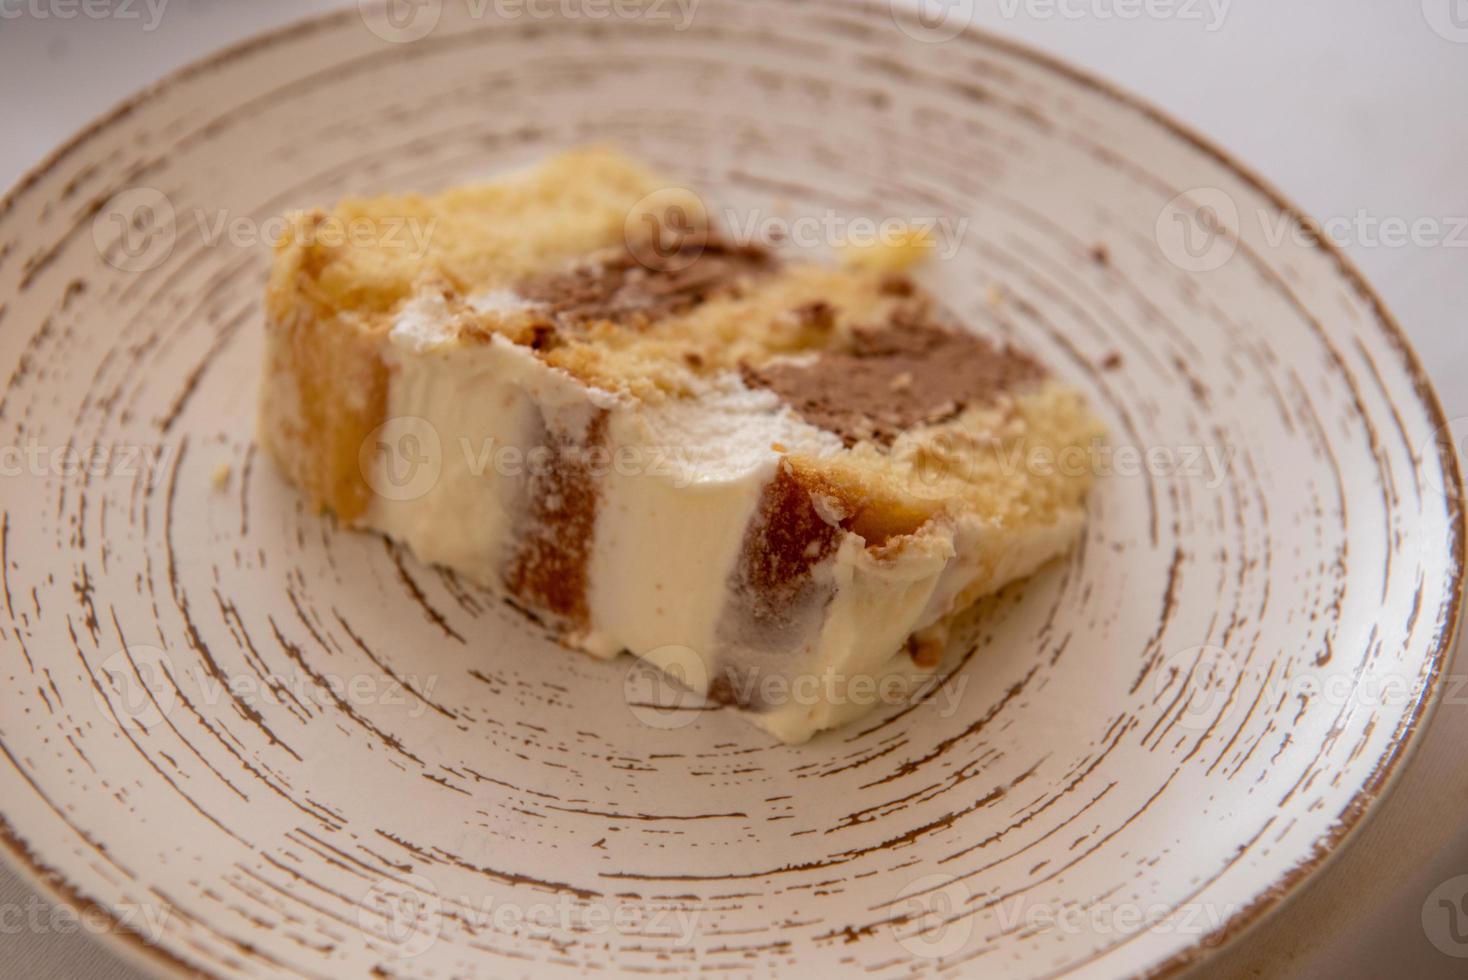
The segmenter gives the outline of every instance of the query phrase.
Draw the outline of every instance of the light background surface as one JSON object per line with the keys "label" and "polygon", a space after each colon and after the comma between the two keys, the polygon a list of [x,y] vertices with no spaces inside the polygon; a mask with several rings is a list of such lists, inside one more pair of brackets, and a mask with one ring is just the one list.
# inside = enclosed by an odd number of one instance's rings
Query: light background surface
{"label": "light background surface", "polygon": [[[1071,61],[1129,89],[1216,141],[1330,229],[1343,229],[1346,249],[1397,316],[1425,362],[1450,419],[1468,417],[1468,0],[975,0],[951,0],[942,10]],[[1423,744],[1388,800],[1338,858],[1282,910],[1223,951],[1198,974],[1202,977],[1444,978],[1468,976],[1468,942],[1452,958],[1429,942],[1422,924],[1424,904],[1438,884],[1468,872],[1468,690],[1438,710]],[[134,16],[88,17],[67,0],[0,0],[0,187],[7,187],[93,117],[171,70],[241,38],[343,4],[341,0],[131,0],[98,0],[91,10],[130,11]],[[78,928],[52,924],[45,901],[8,869],[0,868],[0,978],[142,977],[98,939]],[[1388,244],[1377,232],[1388,218],[1456,237],[1456,244]],[[1468,674],[1468,656],[1461,641],[1448,667],[1449,680]]]}

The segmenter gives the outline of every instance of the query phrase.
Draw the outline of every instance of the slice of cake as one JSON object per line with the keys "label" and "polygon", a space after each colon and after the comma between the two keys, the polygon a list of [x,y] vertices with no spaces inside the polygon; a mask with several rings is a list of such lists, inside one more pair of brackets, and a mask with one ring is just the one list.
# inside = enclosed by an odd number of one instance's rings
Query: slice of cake
{"label": "slice of cake", "polygon": [[[951,620],[974,601],[1069,549],[1082,528],[1089,466],[1025,466],[1032,459],[1087,459],[1100,430],[1081,398],[1024,353],[957,327],[898,268],[920,250],[918,241],[837,265],[783,262],[765,249],[728,244],[711,231],[700,201],[608,149],[569,152],[519,176],[439,194],[345,201],[332,212],[295,214],[277,251],[268,294],[268,350],[259,435],[287,475],[340,520],[405,542],[422,561],[440,563],[495,589],[574,648],[605,657],[629,650],[718,702],[734,705],[780,739],[797,742],[885,703],[936,667]],[[338,241],[318,232],[326,224],[383,232]],[[410,222],[428,231],[426,248],[393,231]]]}

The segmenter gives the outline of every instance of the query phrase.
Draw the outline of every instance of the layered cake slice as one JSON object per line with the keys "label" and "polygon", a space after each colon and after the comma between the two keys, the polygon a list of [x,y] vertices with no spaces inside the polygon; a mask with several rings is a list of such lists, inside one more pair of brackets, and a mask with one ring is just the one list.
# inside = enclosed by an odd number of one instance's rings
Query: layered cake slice
{"label": "layered cake slice", "polygon": [[[259,436],[289,478],[348,525],[376,530],[497,591],[572,647],[605,658],[627,650],[787,741],[800,741],[888,701],[938,665],[949,623],[972,602],[1068,550],[1082,529],[1089,466],[1025,466],[1026,460],[1086,459],[1101,430],[1082,399],[1027,355],[956,326],[899,268],[919,250],[917,241],[842,263],[785,262],[765,249],[730,244],[711,231],[700,201],[609,149],[573,151],[503,181],[441,193],[343,202],[333,211],[295,214],[277,251],[268,294],[268,349]],[[381,231],[330,241],[325,226]],[[392,228],[429,229],[420,248]]]}

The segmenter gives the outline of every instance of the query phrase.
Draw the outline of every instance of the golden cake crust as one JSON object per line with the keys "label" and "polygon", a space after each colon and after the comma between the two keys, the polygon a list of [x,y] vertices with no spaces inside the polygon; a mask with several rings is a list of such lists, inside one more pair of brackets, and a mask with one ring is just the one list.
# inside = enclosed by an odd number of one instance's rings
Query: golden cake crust
{"label": "golden cake crust", "polygon": [[[939,514],[975,513],[1001,527],[1046,522],[1080,506],[1091,481],[1088,466],[1031,471],[1023,454],[1033,447],[1081,450],[1099,440],[1102,431],[1078,394],[1047,380],[1044,370],[1022,353],[993,346],[945,323],[902,270],[923,250],[917,238],[896,249],[852,251],[841,265],[777,262],[762,250],[724,244],[711,229],[701,201],[605,147],[566,153],[525,174],[432,196],[404,195],[345,201],[332,210],[296,213],[276,251],[267,302],[270,325],[261,428],[264,443],[316,503],[353,522],[371,502],[360,459],[364,441],[382,421],[390,371],[384,353],[393,321],[409,300],[428,291],[442,299],[445,327],[465,346],[506,338],[589,387],[638,400],[696,397],[706,379],[740,372],[747,384],[775,391],[811,424],[838,432],[848,448],[837,455],[789,457],[792,475],[843,513],[843,523],[876,549],[915,531]],[[666,220],[671,209],[700,232],[650,252],[641,230]],[[328,243],[317,231],[325,223],[363,223],[381,234]],[[391,230],[405,220],[433,229],[418,252],[403,247]],[[513,301],[484,304],[486,294]]]}

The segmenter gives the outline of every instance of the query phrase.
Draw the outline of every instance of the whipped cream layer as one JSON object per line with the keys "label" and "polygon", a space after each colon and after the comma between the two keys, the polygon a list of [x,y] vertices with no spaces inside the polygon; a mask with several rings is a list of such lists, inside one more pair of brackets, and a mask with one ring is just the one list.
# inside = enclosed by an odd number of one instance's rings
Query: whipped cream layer
{"label": "whipped cream layer", "polygon": [[[870,542],[849,528],[847,508],[790,462],[833,459],[846,450],[842,434],[807,422],[772,388],[752,386],[736,372],[715,373],[691,393],[650,402],[590,386],[546,362],[531,348],[498,335],[469,338],[457,331],[442,297],[430,290],[414,298],[397,314],[382,357],[387,366],[386,418],[375,444],[393,448],[407,438],[437,454],[436,479],[374,496],[358,523],[406,543],[422,561],[443,564],[501,592],[572,646],[602,658],[628,651],[665,669],[702,695],[737,707],[777,738],[794,743],[870,710],[875,698],[851,693],[881,691],[884,703],[908,690],[935,667],[942,622],[980,594],[1027,573],[1070,546],[1081,524],[1079,512],[1022,532],[987,525],[975,516],[937,517],[896,541]],[[401,460],[387,451],[364,457],[369,486],[393,489]],[[468,299],[478,310],[521,311],[531,303],[504,290]]]}

